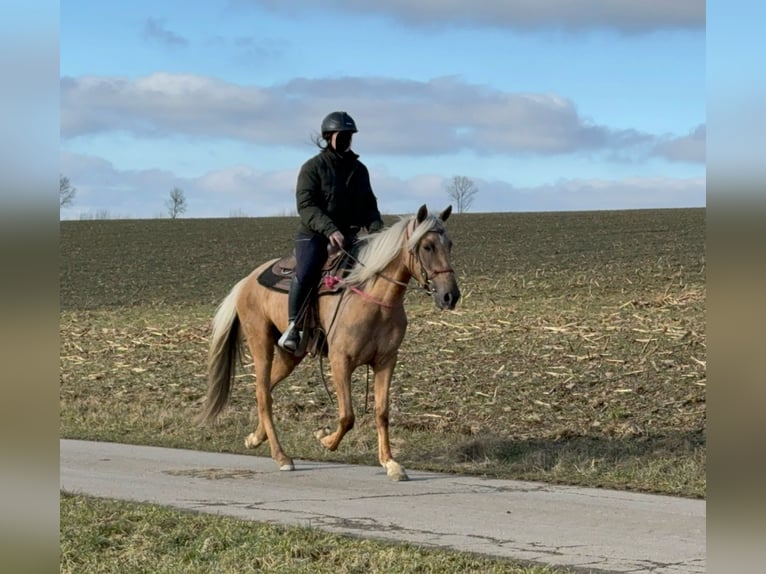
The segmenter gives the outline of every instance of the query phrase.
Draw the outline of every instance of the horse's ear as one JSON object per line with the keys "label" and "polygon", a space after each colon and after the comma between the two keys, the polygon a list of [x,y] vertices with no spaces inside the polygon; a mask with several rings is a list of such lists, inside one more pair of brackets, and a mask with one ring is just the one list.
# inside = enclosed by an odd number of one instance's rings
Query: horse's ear
{"label": "horse's ear", "polygon": [[452,211],[452,205],[450,204],[445,210],[440,213],[439,217],[443,222],[447,220],[449,217]]}
{"label": "horse's ear", "polygon": [[419,209],[416,216],[416,220],[418,224],[422,223],[426,218],[428,214],[428,212],[426,204],[423,204]]}

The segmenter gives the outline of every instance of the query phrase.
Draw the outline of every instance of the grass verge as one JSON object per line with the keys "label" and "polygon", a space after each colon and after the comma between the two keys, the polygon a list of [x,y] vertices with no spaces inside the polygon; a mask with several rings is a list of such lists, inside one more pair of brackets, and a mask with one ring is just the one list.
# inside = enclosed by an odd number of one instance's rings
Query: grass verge
{"label": "grass verge", "polygon": [[261,572],[308,574],[393,574],[443,572],[502,574],[565,574],[566,570],[524,565],[508,561],[455,552],[418,547],[411,544],[396,544],[334,535],[310,528],[286,527],[246,522],[226,517],[188,513],[157,506],[61,494],[61,574],[124,574],[136,572],[199,574],[239,574]]}

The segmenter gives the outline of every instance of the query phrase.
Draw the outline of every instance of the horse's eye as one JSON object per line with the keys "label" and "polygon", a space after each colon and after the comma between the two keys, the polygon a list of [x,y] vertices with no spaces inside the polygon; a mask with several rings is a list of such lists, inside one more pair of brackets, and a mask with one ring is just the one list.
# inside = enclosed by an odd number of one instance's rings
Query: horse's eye
{"label": "horse's eye", "polygon": [[431,245],[429,244],[427,244],[423,246],[423,249],[430,252],[432,249]]}

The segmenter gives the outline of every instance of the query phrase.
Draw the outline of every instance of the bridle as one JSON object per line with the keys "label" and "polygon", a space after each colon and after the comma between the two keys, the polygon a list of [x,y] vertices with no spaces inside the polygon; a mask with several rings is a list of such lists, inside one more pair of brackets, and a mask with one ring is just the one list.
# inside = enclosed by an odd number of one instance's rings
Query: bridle
{"label": "bridle", "polygon": [[[431,270],[430,275],[421,258],[417,244],[414,249],[408,250],[409,254],[408,268],[411,274],[428,295],[433,295],[435,290],[432,286],[432,278],[440,274],[455,272],[452,268],[439,269]],[[371,298],[363,291],[355,287],[350,287],[355,293],[385,308],[392,308],[391,305]],[[407,288],[410,283],[391,278],[379,272],[375,276],[391,283]],[[329,333],[335,323],[341,305],[339,303],[336,307],[325,337],[324,345],[328,345]],[[332,403],[332,396],[325,378],[322,363],[322,354],[320,354],[320,375],[328,396]],[[367,365],[367,387],[365,395],[365,402],[364,413],[368,411],[369,384],[369,365]],[[412,234],[418,223],[413,219],[411,228],[407,226],[405,241],[407,244]],[[351,260],[360,265],[364,265],[361,261],[341,246],[340,250]],[[422,282],[416,276],[414,272],[416,262],[418,266]],[[445,234],[443,230],[428,230],[434,231],[441,235]],[[335,281],[342,282],[340,278],[331,278]],[[346,291],[341,294],[342,299]]]}
{"label": "bridle", "polygon": [[[427,294],[432,295],[435,291],[432,285],[434,276],[446,273],[455,273],[451,266],[443,269],[434,269],[429,272],[422,260],[416,245],[415,248],[408,250],[409,256],[408,267],[412,275]],[[404,282],[387,276],[379,271],[376,276],[390,283],[406,288],[409,286],[409,282]],[[409,242],[412,233],[417,225],[417,221],[413,220],[411,226],[408,225],[405,236],[405,242]],[[339,248],[345,255],[356,264],[364,266],[362,262],[352,254],[344,248]],[[443,230],[431,229],[439,235],[445,234]],[[420,274],[419,278],[414,271],[418,267]]]}
{"label": "bridle", "polygon": [[[417,244],[414,249],[409,250],[409,267],[419,284],[429,295],[433,294],[435,290],[432,285],[432,281],[435,276],[446,273],[455,273],[451,266],[443,269],[435,269],[430,271],[430,276],[426,267],[423,262]],[[417,224],[413,219],[412,226],[412,230],[408,225],[406,236],[406,241],[408,241]],[[420,279],[413,273],[417,262],[420,272]],[[444,236],[444,230],[429,230],[437,233]]]}

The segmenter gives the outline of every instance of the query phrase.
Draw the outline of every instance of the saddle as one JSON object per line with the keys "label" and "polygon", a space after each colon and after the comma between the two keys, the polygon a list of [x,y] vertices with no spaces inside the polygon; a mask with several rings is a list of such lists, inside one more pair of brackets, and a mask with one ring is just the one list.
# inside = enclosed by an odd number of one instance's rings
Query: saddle
{"label": "saddle", "polygon": [[[290,255],[280,258],[262,272],[257,279],[260,284],[270,289],[285,293],[289,292],[290,284],[295,273],[296,261],[294,250]],[[321,270],[321,278],[317,295],[333,294],[342,290],[343,286],[337,282],[324,280],[325,277],[337,277],[342,278],[347,275],[352,265],[352,260],[342,250],[328,257]]]}
{"label": "saddle", "polygon": [[[298,320],[298,327],[303,334],[296,354],[300,356],[307,353],[313,357],[319,353],[327,357],[326,335],[320,325],[318,309],[318,296],[338,293],[344,289],[342,282],[337,280],[347,276],[353,264],[352,258],[345,251],[339,251],[333,254],[329,255],[321,270],[321,278],[319,284],[316,288],[316,296],[311,297],[303,316]],[[272,290],[288,294],[297,263],[294,250],[290,255],[280,258],[261,272],[257,279],[260,284]],[[351,249],[352,253],[358,245],[354,244]]]}

